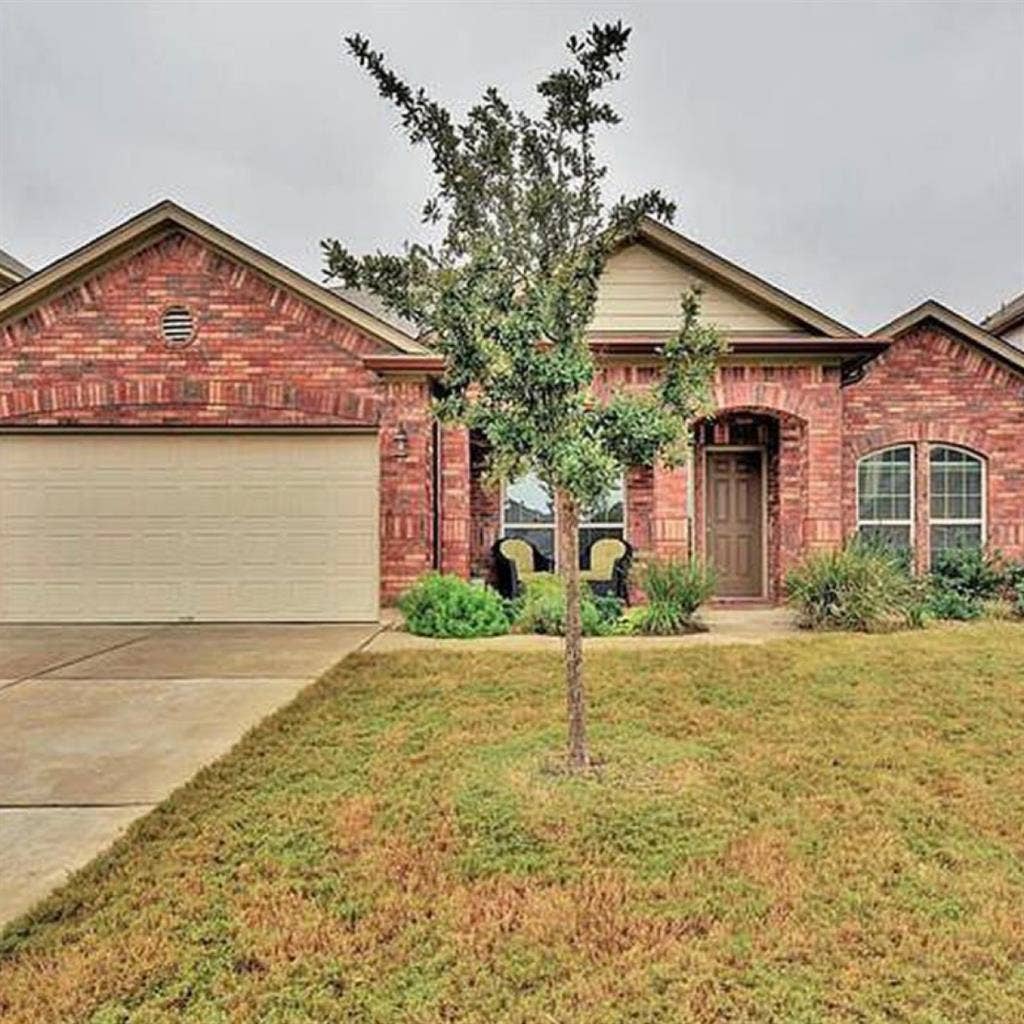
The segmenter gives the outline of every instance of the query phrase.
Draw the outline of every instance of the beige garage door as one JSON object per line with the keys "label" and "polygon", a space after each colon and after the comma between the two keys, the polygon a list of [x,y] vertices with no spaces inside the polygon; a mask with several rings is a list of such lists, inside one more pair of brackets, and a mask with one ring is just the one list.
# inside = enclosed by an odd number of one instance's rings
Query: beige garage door
{"label": "beige garage door", "polygon": [[0,621],[103,622],[156,621],[369,621],[378,615],[378,440],[372,435],[95,434],[91,435],[0,435]]}

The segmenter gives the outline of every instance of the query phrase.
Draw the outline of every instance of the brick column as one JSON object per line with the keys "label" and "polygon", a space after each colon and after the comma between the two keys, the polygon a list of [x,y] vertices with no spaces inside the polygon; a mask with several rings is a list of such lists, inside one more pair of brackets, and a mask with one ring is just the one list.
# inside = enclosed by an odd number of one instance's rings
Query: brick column
{"label": "brick column", "polygon": [[833,549],[842,544],[841,496],[842,492],[842,412],[840,392],[838,387],[820,394],[814,403],[806,426],[806,465],[807,499],[804,523],[804,540],[807,550]]}
{"label": "brick column", "polygon": [[440,522],[441,552],[441,570],[446,573],[454,573],[465,578],[469,578],[471,565],[470,527],[471,523],[470,472],[470,455],[468,430],[460,427],[443,427],[441,435]]}
{"label": "brick column", "polygon": [[931,445],[926,441],[921,441],[913,446],[914,470],[914,505],[911,510],[914,523],[914,536],[913,540],[915,569],[920,573],[927,573],[930,568],[930,453]]}
{"label": "brick column", "polygon": [[380,432],[380,567],[382,604],[390,604],[420,575],[432,568],[433,552],[432,466],[433,452],[433,435],[428,382],[424,379],[393,378],[385,380],[382,386],[383,403]]}
{"label": "brick column", "polygon": [[659,463],[655,465],[653,472],[653,491],[654,495],[652,537],[652,550],[660,558],[678,559],[687,557],[688,551],[687,497],[688,470],[686,465],[670,468]]}
{"label": "brick column", "polygon": [[779,419],[779,444],[777,464],[778,479],[777,483],[778,499],[775,524],[778,534],[777,563],[773,568],[771,591],[776,601],[782,597],[782,586],[786,573],[803,558],[805,544],[804,531],[807,509],[808,475],[808,447],[806,425],[795,417],[782,415]]}
{"label": "brick column", "polygon": [[633,467],[626,472],[626,540],[635,548],[634,556],[638,558],[652,551],[654,540],[653,524],[654,520],[655,497],[654,470],[649,467]]}

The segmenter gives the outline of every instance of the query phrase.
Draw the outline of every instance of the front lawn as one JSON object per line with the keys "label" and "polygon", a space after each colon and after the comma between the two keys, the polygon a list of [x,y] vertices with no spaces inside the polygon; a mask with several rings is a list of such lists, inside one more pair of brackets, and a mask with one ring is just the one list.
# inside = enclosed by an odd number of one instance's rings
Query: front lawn
{"label": "front lawn", "polygon": [[76,1021],[440,1022],[598,1024],[625,1022],[1008,1022],[1024,1019],[1024,630],[1011,622],[874,637],[830,636],[743,647],[637,648],[588,656],[593,746],[607,763],[597,778],[569,779],[559,770],[564,706],[559,660],[555,655],[427,652],[349,659],[135,827],[119,844],[0,939],[0,1016],[5,1022]]}

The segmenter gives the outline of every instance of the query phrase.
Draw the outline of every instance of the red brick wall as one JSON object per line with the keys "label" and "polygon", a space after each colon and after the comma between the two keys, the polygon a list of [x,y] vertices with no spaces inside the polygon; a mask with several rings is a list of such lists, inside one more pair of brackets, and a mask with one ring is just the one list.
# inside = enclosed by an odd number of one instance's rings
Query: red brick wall
{"label": "red brick wall", "polygon": [[485,484],[483,475],[484,443],[481,439],[471,438],[470,455],[470,568],[473,575],[489,579],[492,573],[491,550],[499,535],[501,516],[501,495],[499,486]]}
{"label": "red brick wall", "polygon": [[443,427],[441,434],[440,521],[441,533],[441,567],[444,572],[455,573],[464,577],[469,576],[471,567],[471,501],[469,432],[463,427]]}
{"label": "red brick wall", "polygon": [[[3,326],[0,332],[0,423],[23,425],[214,426],[379,426],[381,441],[381,583],[386,600],[432,563],[430,468],[432,445],[426,382],[384,382],[362,365],[361,355],[385,350],[381,343],[181,231],[173,231]],[[160,335],[159,318],[169,305],[182,305],[193,311],[199,327],[193,343],[182,349],[168,348]],[[394,456],[394,441],[399,421],[407,427],[408,451],[402,460]]]}
{"label": "red brick wall", "polygon": [[[785,572],[800,559],[807,548],[832,546],[841,540],[842,432],[842,403],[839,367],[809,363],[786,365],[727,365],[718,370],[715,391],[719,417],[739,411],[767,415],[777,424],[775,447],[769,452],[769,529],[765,542],[769,547],[769,592],[779,598]],[[687,504],[688,466],[636,468],[627,473],[627,536],[641,558],[645,553],[666,557],[686,556],[691,538],[697,552],[703,554],[702,460],[698,451],[694,466],[694,522],[689,522]],[[487,572],[490,546],[497,535],[500,511],[497,493],[484,488],[476,472],[470,482],[473,546],[472,565],[475,572]],[[601,366],[597,387],[600,392],[647,389],[658,378],[656,366],[616,362]]]}
{"label": "red brick wall", "polygon": [[895,341],[891,347],[868,366],[863,379],[844,388],[843,498],[842,503],[844,529],[848,534],[856,528],[856,462],[864,453],[905,441],[916,445],[917,481],[917,552],[920,567],[927,565],[927,530],[928,443],[946,443],[965,447],[986,458],[988,539],[991,546],[1013,557],[1024,557],[1024,378],[938,327],[923,325]]}
{"label": "red brick wall", "polygon": [[[31,313],[6,325],[0,333],[0,419],[27,424],[93,423],[258,424],[376,424],[381,413],[377,378],[363,367],[359,356],[382,348],[377,342],[182,232],[172,232],[148,247],[35,308]],[[159,321],[165,308],[181,304],[194,312],[199,327],[194,341],[183,349],[170,349],[160,336]]]}
{"label": "red brick wall", "polygon": [[430,408],[429,384],[425,380],[395,378],[385,381],[382,388],[384,397],[380,437],[381,479],[380,506],[381,530],[381,600],[389,605],[421,574],[433,568],[433,420]]}

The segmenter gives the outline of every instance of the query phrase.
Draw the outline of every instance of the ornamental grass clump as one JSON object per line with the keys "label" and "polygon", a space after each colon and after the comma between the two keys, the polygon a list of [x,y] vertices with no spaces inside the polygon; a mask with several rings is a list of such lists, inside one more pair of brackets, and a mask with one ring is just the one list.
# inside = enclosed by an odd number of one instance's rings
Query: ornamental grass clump
{"label": "ornamental grass clump", "polygon": [[490,587],[468,582],[457,576],[431,572],[422,576],[399,599],[398,606],[404,617],[407,629],[416,635],[440,638],[470,638],[502,635],[508,632],[510,624],[504,602],[498,593]]}
{"label": "ornamental grass clump", "polygon": [[920,625],[923,617],[924,599],[922,583],[911,575],[898,552],[854,538],[839,550],[812,553],[786,576],[787,599],[796,608],[802,627],[818,630],[843,630],[873,632]]}
{"label": "ornamental grass clump", "polygon": [[715,586],[715,574],[713,569],[699,559],[692,557],[685,560],[649,560],[640,568],[639,581],[647,601],[630,616],[631,632],[652,635],[671,635],[696,631],[701,628],[694,617],[702,604],[713,594]]}

